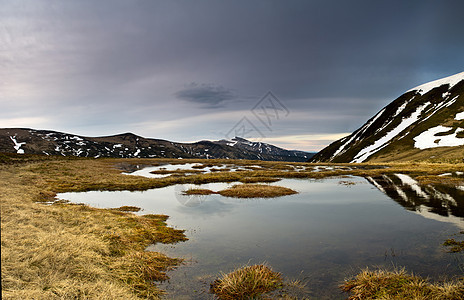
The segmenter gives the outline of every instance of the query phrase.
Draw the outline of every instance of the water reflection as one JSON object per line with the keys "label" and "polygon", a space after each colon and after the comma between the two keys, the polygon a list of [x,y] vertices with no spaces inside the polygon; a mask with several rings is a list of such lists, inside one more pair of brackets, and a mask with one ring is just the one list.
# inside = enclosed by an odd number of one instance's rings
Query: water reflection
{"label": "water reflection", "polygon": [[408,210],[419,214],[427,218],[434,219],[439,221],[453,223],[464,230],[463,217],[464,219],[464,190],[459,187],[455,187],[442,185],[427,185],[423,186],[419,185],[417,181],[405,174],[392,174],[373,177],[367,177],[366,179],[382,192],[387,195],[393,200]]}
{"label": "water reflection", "polygon": [[461,270],[441,245],[444,240],[464,225],[462,210],[462,190],[447,190],[441,187],[421,187],[410,176],[397,174],[364,179],[359,177],[335,178],[320,180],[296,179],[284,179],[275,184],[297,190],[299,194],[269,199],[254,199],[248,200],[228,198],[216,194],[204,196],[186,196],[181,193],[191,187],[204,188],[216,191],[229,187],[228,183],[212,183],[205,185],[179,185],[139,192],[97,192],[60,194],[60,198],[99,207],[138,206],[144,209],[143,213],[158,213],[170,215],[168,223],[172,226],[186,230],[189,241],[174,245],[155,244],[148,249],[165,253],[170,256],[186,258],[186,264],[169,273],[171,280],[161,286],[168,291],[167,299],[208,299],[208,285],[221,271],[226,272],[244,264],[267,262],[287,278],[307,281],[309,291],[297,298],[310,296],[317,299],[344,299],[337,288],[341,281],[367,266],[403,266],[416,274],[437,279],[443,274],[451,276],[461,274]]}

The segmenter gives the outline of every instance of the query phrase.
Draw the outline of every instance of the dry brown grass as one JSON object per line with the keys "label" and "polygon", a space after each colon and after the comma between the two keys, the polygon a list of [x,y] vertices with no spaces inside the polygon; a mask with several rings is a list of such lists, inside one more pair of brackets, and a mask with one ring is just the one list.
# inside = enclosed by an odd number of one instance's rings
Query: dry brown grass
{"label": "dry brown grass", "polygon": [[277,197],[287,195],[296,194],[297,192],[291,189],[279,186],[264,185],[256,184],[239,184],[232,187],[228,189],[222,190],[218,192],[220,195],[228,197],[245,198],[266,198]]}
{"label": "dry brown grass", "polygon": [[206,195],[214,194],[218,193],[211,190],[207,189],[191,188],[193,189],[189,189],[183,192],[184,195]]}
{"label": "dry brown grass", "polygon": [[141,208],[134,206],[123,206],[116,208],[112,208],[112,210],[120,211],[125,212],[137,212],[141,210]]}
{"label": "dry brown grass", "polygon": [[[458,241],[456,239],[452,238],[448,239],[442,244],[447,247],[448,247],[448,252],[455,253],[460,252],[464,252],[464,240]],[[464,234],[464,230],[460,232],[461,235]]]}
{"label": "dry brown grass", "polygon": [[241,179],[240,178],[240,182],[245,183],[267,183],[276,182],[280,180],[280,179],[281,178],[256,176],[257,177],[245,177]]}
{"label": "dry brown grass", "polygon": [[227,274],[222,274],[220,278],[214,281],[211,285],[211,292],[216,295],[219,299],[224,300],[256,299],[262,295],[273,291],[283,286],[283,280],[281,274],[272,270],[271,268],[263,264],[259,265],[247,266],[235,270]]}
{"label": "dry brown grass", "polygon": [[351,293],[348,299],[352,300],[371,299],[399,299],[455,300],[464,299],[464,282],[450,282],[442,284],[437,284],[431,283],[420,277],[412,275],[406,273],[404,269],[391,271],[380,269],[373,271],[366,269],[357,275],[354,279],[346,281],[341,287],[343,291]]}
{"label": "dry brown grass", "polygon": [[[186,239],[182,231],[166,227],[165,223],[166,217],[151,215],[140,217],[127,213],[116,211],[91,208],[83,205],[47,205],[35,203],[34,200],[53,196],[55,187],[63,188],[61,184],[63,179],[55,177],[59,171],[52,169],[46,170],[51,167],[62,168],[62,172],[69,172],[69,177],[79,178],[83,175],[69,170],[83,166],[81,161],[35,162],[18,165],[1,165],[0,170],[0,177],[2,181],[0,188],[1,210],[1,239],[2,299],[135,299],[139,297],[155,300],[162,292],[153,284],[153,280],[166,280],[165,271],[180,262],[178,260],[169,258],[159,253],[146,252],[145,248],[150,244],[156,242],[174,242]],[[89,170],[81,170],[85,174]]]}

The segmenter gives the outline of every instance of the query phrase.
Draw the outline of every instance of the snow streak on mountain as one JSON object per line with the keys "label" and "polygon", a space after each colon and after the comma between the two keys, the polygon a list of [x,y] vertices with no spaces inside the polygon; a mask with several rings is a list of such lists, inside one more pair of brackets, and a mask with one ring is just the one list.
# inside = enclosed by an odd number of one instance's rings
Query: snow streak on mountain
{"label": "snow streak on mountain", "polygon": [[164,140],[144,138],[131,133],[102,137],[84,137],[60,132],[30,129],[10,128],[0,129],[0,152],[9,152],[21,154],[35,154],[90,157],[98,158],[103,157],[136,158],[168,158],[243,159],[289,161],[306,161],[314,154],[301,151],[287,150],[265,143],[253,142],[237,137],[231,140],[211,141],[202,141],[194,143],[177,143]]}
{"label": "snow streak on mountain", "polygon": [[464,72],[418,86],[408,91],[381,110],[361,127],[350,135],[333,143],[321,151],[312,158],[312,162],[350,162],[357,163],[369,161],[420,160],[433,158],[438,155],[447,155],[451,157],[464,156]]}

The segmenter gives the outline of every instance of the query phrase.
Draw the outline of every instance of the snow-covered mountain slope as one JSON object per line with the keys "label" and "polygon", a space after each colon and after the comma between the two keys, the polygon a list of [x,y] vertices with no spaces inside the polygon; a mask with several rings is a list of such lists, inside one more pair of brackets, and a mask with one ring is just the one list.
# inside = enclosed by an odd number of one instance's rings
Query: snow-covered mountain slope
{"label": "snow-covered mountain slope", "polygon": [[302,151],[292,150],[288,150],[269,144],[261,142],[253,142],[240,137],[236,137],[230,140],[221,140],[216,142],[216,143],[233,147],[239,149],[253,152],[258,153],[262,156],[269,155],[279,157],[277,156],[286,157],[295,157],[296,161],[305,161],[312,157],[315,154]]}
{"label": "snow-covered mountain slope", "polygon": [[151,158],[203,158],[210,159],[217,158],[292,161],[306,161],[313,155],[307,152],[286,150],[264,143],[255,143],[239,138],[228,141],[202,141],[195,143],[179,143],[163,140],[146,138],[129,133],[103,137],[87,137],[53,131],[15,128],[0,129],[0,152],[9,152],[21,154],[35,154],[90,157]]}
{"label": "snow-covered mountain slope", "polygon": [[352,134],[333,143],[316,154],[311,161],[316,162],[350,162],[357,163],[369,161],[400,161],[433,159],[439,156],[442,160],[447,158],[455,160],[464,158],[464,72],[424,84],[409,90],[385,107]]}

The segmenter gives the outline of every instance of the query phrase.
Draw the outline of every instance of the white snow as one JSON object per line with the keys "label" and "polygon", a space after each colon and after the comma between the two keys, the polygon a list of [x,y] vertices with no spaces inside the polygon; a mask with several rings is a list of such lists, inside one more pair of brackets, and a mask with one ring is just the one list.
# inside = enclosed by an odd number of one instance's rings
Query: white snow
{"label": "white snow", "polygon": [[113,148],[118,148],[122,147],[122,144],[117,144],[113,145]]}
{"label": "white snow", "polygon": [[20,149],[23,144],[27,144],[24,142],[18,143],[16,140],[16,136],[10,136],[10,138],[13,142],[14,144],[14,148],[17,152],[19,154],[24,154],[24,150],[22,149]]}
{"label": "white snow", "polygon": [[359,136],[365,131],[382,115],[385,110],[385,108],[383,108],[377,115],[356,134],[354,135],[346,142],[332,155],[331,159],[335,157],[342,152],[347,145],[358,136]]}
{"label": "white snow", "polygon": [[464,112],[459,112],[461,113],[457,113],[455,117],[455,120],[464,120]]}
{"label": "white snow", "polygon": [[395,117],[401,113],[407,105],[414,97],[412,99],[404,103],[400,106],[398,108],[393,117]]}
{"label": "white snow", "polygon": [[448,147],[464,145],[464,138],[457,138],[456,136],[458,132],[464,131],[462,128],[457,128],[454,133],[448,135],[442,136],[434,136],[441,132],[445,132],[450,130],[453,128],[440,125],[429,129],[414,138],[415,143],[414,147],[422,150],[425,149],[437,147]]}
{"label": "white snow", "polygon": [[464,72],[463,72],[447,77],[429,82],[411,89],[406,92],[414,91],[418,91],[421,95],[425,94],[434,88],[438,87],[442,85],[449,84],[449,89],[456,84],[462,80],[464,80]]}
{"label": "white snow", "polygon": [[436,113],[442,109],[442,108],[451,106],[456,100],[459,96],[457,96],[452,99],[447,101],[443,101],[437,105],[438,104],[434,104],[429,110],[429,111],[433,111],[432,113],[422,120],[420,121],[423,122],[425,121],[434,115]]}
{"label": "white snow", "polygon": [[457,99],[459,96],[455,96],[455,97],[446,103],[446,107],[448,107],[455,103]]}
{"label": "white snow", "polygon": [[417,121],[421,113],[430,103],[429,101],[423,105],[417,108],[415,112],[412,113],[410,117],[403,119],[401,123],[395,128],[389,132],[384,136],[376,141],[371,145],[361,150],[354,158],[351,162],[354,163],[359,163],[364,161],[370,156],[383,148],[388,145],[388,141],[389,142],[407,128]]}
{"label": "white snow", "polygon": [[141,150],[139,149],[137,149],[135,153],[134,152],[133,156],[136,157],[140,154]]}

